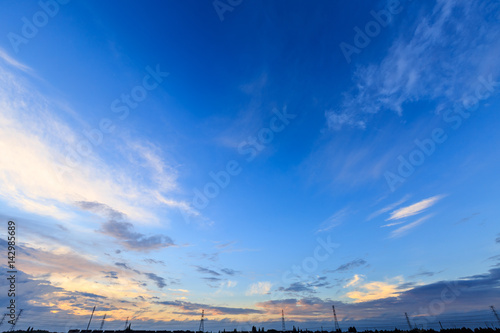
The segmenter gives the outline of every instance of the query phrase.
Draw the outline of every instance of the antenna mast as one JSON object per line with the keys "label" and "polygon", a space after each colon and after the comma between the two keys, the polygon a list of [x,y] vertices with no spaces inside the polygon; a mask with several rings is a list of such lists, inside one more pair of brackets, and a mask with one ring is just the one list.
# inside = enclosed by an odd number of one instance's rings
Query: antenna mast
{"label": "antenna mast", "polygon": [[498,322],[499,326],[500,324],[500,320],[499,316],[496,311],[493,305],[489,307],[491,308],[491,309]]}
{"label": "antenna mast", "polygon": [[103,329],[104,323],[106,318],[106,314],[104,314],[100,327],[101,332]]}
{"label": "antenna mast", "polygon": [[11,327],[9,331],[11,332],[14,331],[15,325],[16,327],[17,322],[23,311],[23,309],[20,309],[20,310]]}
{"label": "antenna mast", "polygon": [[405,314],[406,320],[410,330],[414,329],[413,328],[411,325],[409,318],[407,313],[405,311]]}
{"label": "antenna mast", "polygon": [[341,331],[337,318],[335,308],[332,304],[333,316],[334,314],[335,330],[337,332],[341,332]]}
{"label": "antenna mast", "polygon": [[0,326],[3,324],[4,320],[7,315],[6,313],[5,313],[2,318],[0,322]]}
{"label": "antenna mast", "polygon": [[94,306],[90,317],[89,322],[87,326],[87,330],[86,328],[87,332],[89,329],[89,325],[90,327],[91,322],[96,306]]}
{"label": "antenna mast", "polygon": [[282,332],[285,332],[286,331],[285,324],[284,314],[284,310],[282,308]]}
{"label": "antenna mast", "polygon": [[204,310],[202,310],[201,318],[199,328],[199,332],[203,333],[204,331]]}

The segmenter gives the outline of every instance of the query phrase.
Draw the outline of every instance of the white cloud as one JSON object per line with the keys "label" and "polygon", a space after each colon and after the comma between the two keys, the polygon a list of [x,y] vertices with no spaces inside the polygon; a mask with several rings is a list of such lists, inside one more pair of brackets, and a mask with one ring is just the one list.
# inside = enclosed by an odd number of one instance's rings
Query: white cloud
{"label": "white cloud", "polygon": [[224,286],[228,288],[232,288],[236,286],[237,285],[237,281],[229,280],[225,282]]}
{"label": "white cloud", "polygon": [[329,217],[321,223],[317,231],[315,232],[323,232],[328,231],[336,227],[341,224],[343,220],[347,215],[348,211],[347,208],[345,208],[338,211]]}
{"label": "white cloud", "polygon": [[[153,208],[166,205],[189,210],[188,204],[166,196],[167,192],[176,188],[176,173],[162,157],[162,151],[155,146],[139,139],[129,142],[118,143],[132,148],[133,157],[128,164],[119,162],[127,157],[116,153],[118,159],[111,162],[99,155],[99,147],[91,145],[92,153],[83,155],[75,153],[86,139],[80,131],[75,131],[69,124],[57,115],[61,110],[57,109],[57,103],[38,93],[36,88],[25,78],[10,71],[6,67],[0,66],[0,166],[0,199],[11,205],[30,212],[66,220],[69,216],[75,216],[74,201],[93,201],[103,203],[125,214],[133,221],[150,222],[157,223],[160,219],[152,212]],[[111,144],[120,140],[108,140]],[[114,148],[120,152],[119,146]]]}
{"label": "white cloud", "polygon": [[434,205],[438,201],[444,197],[443,195],[440,195],[425,199],[419,202],[406,207],[401,208],[392,212],[387,220],[396,220],[401,219],[415,215],[420,213],[426,209]]}
{"label": "white cloud", "polygon": [[383,225],[380,227],[389,227],[405,223],[405,221],[398,221],[400,222],[396,222]]}
{"label": "white cloud", "polygon": [[271,288],[272,284],[269,282],[256,282],[258,283],[251,284],[249,288],[246,293],[247,296],[254,295],[261,295],[268,294]]}
{"label": "white cloud", "polygon": [[0,48],[0,59],[1,59],[6,63],[16,68],[25,72],[30,73],[33,71],[30,67],[19,62],[13,58],[4,50]]}
{"label": "white cloud", "polygon": [[397,207],[402,204],[408,200],[410,196],[409,195],[405,195],[402,199],[379,210],[371,214],[367,219],[368,220],[370,220],[380,215]]}
{"label": "white cloud", "polygon": [[390,238],[394,238],[401,237],[409,232],[409,230],[421,224],[426,220],[432,216],[433,215],[427,215],[413,222],[399,228],[391,232]]}
{"label": "white cloud", "polygon": [[[440,108],[451,107],[455,104],[466,100],[468,95],[473,94],[479,76],[492,76],[495,80],[500,74],[497,58],[500,48],[500,25],[497,18],[486,18],[500,6],[471,1],[453,1],[439,0],[432,9],[421,10],[423,16],[416,16],[413,22],[409,16],[401,30],[400,37],[395,40],[387,51],[385,57],[373,64],[362,65],[357,68],[353,76],[354,86],[344,94],[343,100],[337,109],[326,112],[327,123],[331,129],[337,130],[344,126],[363,128],[371,115],[390,109],[401,116],[404,103],[421,100],[432,99],[441,104]],[[421,7],[429,4],[413,2],[412,6]],[[422,8],[412,8],[411,13]]]}
{"label": "white cloud", "polygon": [[364,121],[360,120],[357,120],[354,114],[346,112],[341,112],[331,110],[324,112],[327,119],[327,124],[330,129],[338,130],[342,129],[343,126],[348,125],[348,127],[357,127],[361,129],[365,129],[366,125]]}
{"label": "white cloud", "polygon": [[364,276],[362,275],[355,274],[354,277],[343,287],[346,288],[351,287],[356,285],[360,283],[364,280]]}
{"label": "white cloud", "polygon": [[379,281],[369,282],[359,286],[357,290],[346,293],[346,296],[354,300],[355,303],[370,301],[396,296],[405,290],[399,287],[404,281],[403,277],[398,276],[388,281]]}

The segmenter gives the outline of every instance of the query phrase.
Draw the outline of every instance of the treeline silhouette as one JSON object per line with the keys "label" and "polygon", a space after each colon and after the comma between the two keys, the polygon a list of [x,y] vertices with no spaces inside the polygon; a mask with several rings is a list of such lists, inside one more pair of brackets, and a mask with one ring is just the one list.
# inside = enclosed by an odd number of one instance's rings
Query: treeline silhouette
{"label": "treeline silhouette", "polygon": [[[464,327],[460,328],[444,329],[440,330],[426,329],[400,330],[396,328],[392,330],[367,330],[359,331],[353,326],[343,332],[354,333],[360,332],[369,333],[446,333],[500,333],[500,328],[484,328],[480,327],[472,329]],[[215,333],[212,331],[207,331],[203,332],[199,331],[183,330],[175,330],[171,331],[163,330],[135,330],[131,329],[123,330],[84,330],[72,329],[67,332],[70,333],[147,333]],[[233,331],[225,331],[227,330],[218,331],[218,333],[255,333],[257,332],[268,333],[342,333],[342,331],[312,330],[294,328],[291,330],[284,331],[273,329],[264,330],[264,328],[256,329],[254,326],[250,331],[233,329]],[[27,330],[5,331],[2,333],[56,333],[45,330],[32,330]]]}

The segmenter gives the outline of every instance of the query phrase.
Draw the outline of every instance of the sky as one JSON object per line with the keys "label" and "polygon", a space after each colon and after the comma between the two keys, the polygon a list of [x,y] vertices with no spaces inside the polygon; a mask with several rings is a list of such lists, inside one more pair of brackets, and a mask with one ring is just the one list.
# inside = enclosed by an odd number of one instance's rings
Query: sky
{"label": "sky", "polygon": [[204,309],[206,331],[261,328],[281,330],[281,310],[287,327],[334,330],[333,304],[342,329],[408,328],[404,312],[414,326],[432,328],[462,326],[499,326],[489,306],[500,306],[500,236],[499,219],[500,115],[500,5],[498,1],[417,1],[413,0],[259,1],[237,0],[131,1],[5,0],[0,3],[0,199],[2,261],[0,303],[9,305],[8,221],[15,221],[15,301],[19,328],[33,327],[60,332],[85,328],[95,305],[91,329],[98,329],[105,314],[104,329],[122,329],[128,319],[134,329],[197,330]]}

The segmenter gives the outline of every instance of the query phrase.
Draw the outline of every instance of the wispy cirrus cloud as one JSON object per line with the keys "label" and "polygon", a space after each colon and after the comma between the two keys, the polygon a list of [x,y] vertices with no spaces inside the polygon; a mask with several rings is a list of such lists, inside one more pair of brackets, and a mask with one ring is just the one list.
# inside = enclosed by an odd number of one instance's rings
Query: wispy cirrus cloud
{"label": "wispy cirrus cloud", "polygon": [[391,212],[390,216],[386,221],[393,220],[397,220],[412,216],[420,213],[432,206],[445,196],[443,195],[439,195],[432,197],[428,198],[416,203],[409,206],[404,207]]}
{"label": "wispy cirrus cloud", "polygon": [[[499,5],[483,2],[438,0],[424,11],[406,24],[399,37],[392,44],[383,58],[375,63],[358,66],[353,76],[354,85],[352,89],[345,92],[339,107],[325,113],[327,124],[330,129],[337,130],[347,127],[364,129],[373,114],[383,111],[392,111],[399,115],[403,114],[404,103],[430,99],[437,101],[439,105],[438,110],[460,102],[466,102],[467,96],[472,94],[474,88],[471,82],[476,82],[479,76],[498,78],[500,70],[495,59],[500,49],[500,25],[497,19],[489,18],[490,13],[495,12]],[[477,27],[473,30],[466,28],[471,26]],[[469,45],[475,45],[472,50]]]}
{"label": "wispy cirrus cloud", "polygon": [[[66,103],[58,101],[56,97],[42,94],[37,87],[38,83],[30,76],[12,69],[25,67],[1,54],[5,64],[0,62],[0,145],[2,152],[0,159],[0,186],[5,190],[0,193],[0,198],[25,211],[67,220],[75,215],[73,208],[76,202],[80,208],[90,208],[91,202],[104,203],[125,214],[132,220],[147,223],[155,223],[159,220],[154,211],[161,207],[179,208],[186,211],[191,211],[188,203],[174,199],[171,194],[177,187],[177,175],[173,161],[168,160],[162,150],[147,140],[138,137],[133,139],[121,133],[113,133],[113,139],[104,140],[111,135],[106,132],[100,144],[91,144],[85,133],[95,130],[91,124],[87,124],[80,119],[72,118],[73,112],[66,112]],[[130,175],[141,173],[141,180]],[[112,149],[116,154],[106,154],[107,149]],[[106,208],[94,206],[94,210]]]}
{"label": "wispy cirrus cloud", "polygon": [[396,221],[398,222],[394,222],[383,225],[380,227],[391,227],[397,225],[399,225],[405,223],[405,221]]}
{"label": "wispy cirrus cloud", "polygon": [[4,49],[0,48],[0,58],[1,60],[17,69],[21,70],[28,73],[33,73],[33,70],[28,66],[19,62],[15,59],[10,56]]}
{"label": "wispy cirrus cloud", "polygon": [[349,209],[345,208],[340,210],[333,214],[322,222],[321,223],[316,232],[318,233],[321,232],[325,232],[330,230],[336,227],[342,223],[342,222],[346,217],[348,213],[348,210]]}
{"label": "wispy cirrus cloud", "polygon": [[405,195],[403,198],[398,201],[380,209],[377,211],[371,214],[367,219],[368,220],[370,220],[376,217],[393,209],[399,206],[408,200],[410,196],[409,195]]}
{"label": "wispy cirrus cloud", "polygon": [[415,221],[405,225],[391,232],[390,237],[391,238],[395,238],[400,237],[406,234],[412,229],[421,224],[431,217],[433,215],[427,215]]}
{"label": "wispy cirrus cloud", "polygon": [[214,315],[228,315],[251,314],[260,314],[263,312],[261,310],[246,308],[229,307],[209,305],[209,304],[194,303],[186,301],[161,301],[155,302],[158,304],[179,309],[181,311],[188,313],[193,313],[198,316],[200,312],[203,308],[207,314]]}

